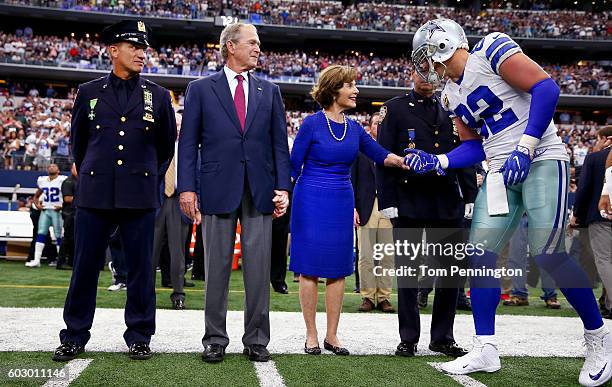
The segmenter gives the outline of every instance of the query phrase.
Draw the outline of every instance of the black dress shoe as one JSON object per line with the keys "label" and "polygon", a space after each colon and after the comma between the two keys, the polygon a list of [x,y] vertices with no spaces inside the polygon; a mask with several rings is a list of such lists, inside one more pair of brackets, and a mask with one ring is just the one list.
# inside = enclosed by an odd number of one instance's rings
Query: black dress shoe
{"label": "black dress shoe", "polygon": [[445,344],[440,344],[430,343],[429,348],[431,351],[443,353],[445,355],[455,357],[460,357],[465,355],[469,352],[458,346],[456,342]]}
{"label": "black dress shoe", "polygon": [[602,313],[602,317],[605,319],[612,319],[612,309],[610,310],[604,310]]}
{"label": "black dress shoe", "polygon": [[72,267],[71,267],[65,263],[59,263],[56,265],[56,269],[59,270],[72,270]]}
{"label": "black dress shoe", "polygon": [[401,342],[397,347],[395,353],[396,356],[409,357],[413,357],[415,354],[417,350],[417,345],[412,343],[406,342]]}
{"label": "black dress shoe", "polygon": [[148,343],[140,342],[136,342],[129,346],[129,357],[134,360],[146,360],[152,357],[152,353]]}
{"label": "black dress shoe", "polygon": [[225,353],[225,349],[222,345],[218,344],[209,344],[205,346],[202,356],[203,361],[209,363],[215,363],[223,361]]}
{"label": "black dress shoe", "polygon": [[286,284],[283,284],[279,285],[274,285],[272,286],[275,292],[282,294],[288,294],[288,288]]}
{"label": "black dress shoe", "polygon": [[316,347],[307,347],[307,343],[305,343],[304,347],[304,351],[306,354],[313,355],[319,355],[321,354],[321,350],[318,344]]}
{"label": "black dress shoe", "polygon": [[84,347],[72,342],[67,342],[61,344],[54,352],[52,359],[55,361],[68,361],[72,360],[80,354],[84,352]]}
{"label": "black dress shoe", "polygon": [[259,362],[266,362],[270,360],[270,354],[266,347],[263,345],[256,344],[252,344],[244,347],[243,354],[248,356],[249,360]]}
{"label": "black dress shoe", "polygon": [[324,341],[324,348],[329,351],[331,351],[336,355],[342,356],[346,356],[350,355],[350,353],[346,348],[333,346],[325,340]]}
{"label": "black dress shoe", "polygon": [[172,300],[172,308],[175,310],[184,310],[185,308],[185,306],[184,299],[180,298],[177,298]]}

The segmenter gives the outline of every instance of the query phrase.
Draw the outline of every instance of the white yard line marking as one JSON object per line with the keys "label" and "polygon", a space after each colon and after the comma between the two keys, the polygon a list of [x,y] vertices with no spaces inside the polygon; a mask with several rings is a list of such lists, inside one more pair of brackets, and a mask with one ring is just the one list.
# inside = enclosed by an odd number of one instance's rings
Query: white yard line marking
{"label": "white yard line marking", "polygon": [[253,362],[259,382],[261,387],[285,387],[284,381],[277,369],[274,361],[270,361],[266,362]]}
{"label": "white yard line marking", "polygon": [[440,372],[448,376],[460,384],[466,387],[487,387],[486,385],[466,375],[455,375],[447,374],[441,370],[440,365],[443,363],[429,362],[426,364],[428,364]]}
{"label": "white yard line marking", "polygon": [[[496,329],[500,356],[561,357],[583,357],[583,326],[579,318],[561,317],[545,317],[500,315],[496,317]],[[57,346],[57,333],[65,327],[61,308],[0,308],[0,352],[39,351],[53,351]],[[344,313],[342,317],[343,341],[353,355],[392,355],[399,340],[396,315]],[[204,329],[204,312],[200,310],[190,310],[178,311],[161,309],[156,314],[157,332],[150,345],[156,353],[196,353],[202,350],[201,340]],[[87,348],[89,352],[125,352],[125,343],[122,335],[125,330],[123,309],[97,308]],[[272,334],[268,349],[272,354],[303,354],[303,315],[298,312],[270,312],[271,330]],[[227,330],[231,341],[225,353],[243,353],[242,337],[244,333],[244,311],[227,311]],[[456,315],[454,334],[457,343],[467,345],[472,341],[474,330],[472,315]],[[419,355],[436,355],[428,350],[429,338],[426,334],[419,343]],[[421,315],[422,330],[426,331],[431,324],[431,315]],[[318,324],[325,325],[325,313],[317,313]],[[528,326],[530,333],[528,339],[518,327]],[[562,341],[552,343],[550,337],[564,337]],[[374,335],[359,335],[359,332],[378,332]],[[605,320],[608,327],[612,330],[612,320]]]}
{"label": "white yard line marking", "polygon": [[65,387],[69,386],[72,382],[78,378],[80,374],[84,371],[93,360],[94,359],[74,359],[65,365],[62,370],[65,376],[63,377],[54,377],[48,380],[42,387]]}

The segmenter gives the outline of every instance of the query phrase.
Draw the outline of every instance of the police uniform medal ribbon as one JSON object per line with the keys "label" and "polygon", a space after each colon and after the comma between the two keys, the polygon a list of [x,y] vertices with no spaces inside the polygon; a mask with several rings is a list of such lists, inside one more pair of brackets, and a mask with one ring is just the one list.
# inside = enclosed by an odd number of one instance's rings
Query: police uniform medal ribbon
{"label": "police uniform medal ribbon", "polygon": [[90,112],[88,116],[90,120],[94,120],[95,118],[95,107],[97,103],[98,99],[96,98],[94,99],[90,99],[89,103],[90,105]]}
{"label": "police uniform medal ribbon", "polygon": [[143,120],[148,121],[153,123],[154,121],[153,114],[153,95],[151,91],[147,89],[143,89],[144,109],[144,113]]}
{"label": "police uniform medal ribbon", "polygon": [[412,129],[408,129],[408,133],[410,142],[409,141],[408,148],[413,149],[415,148],[415,142],[414,144],[415,136],[415,129],[411,128]]}

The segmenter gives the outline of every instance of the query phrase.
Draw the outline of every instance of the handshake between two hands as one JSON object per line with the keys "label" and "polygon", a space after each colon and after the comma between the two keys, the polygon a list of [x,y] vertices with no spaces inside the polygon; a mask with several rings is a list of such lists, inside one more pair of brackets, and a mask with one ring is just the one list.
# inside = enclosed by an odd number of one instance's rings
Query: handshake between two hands
{"label": "handshake between two hands", "polygon": [[[507,187],[521,183],[525,181],[529,173],[531,161],[530,152],[525,146],[518,145],[505,161],[499,171],[503,176],[504,182]],[[408,148],[404,150],[406,154],[404,161],[408,168],[419,174],[423,174],[434,171],[440,176],[444,176],[445,172],[441,166],[438,156],[416,149]]]}

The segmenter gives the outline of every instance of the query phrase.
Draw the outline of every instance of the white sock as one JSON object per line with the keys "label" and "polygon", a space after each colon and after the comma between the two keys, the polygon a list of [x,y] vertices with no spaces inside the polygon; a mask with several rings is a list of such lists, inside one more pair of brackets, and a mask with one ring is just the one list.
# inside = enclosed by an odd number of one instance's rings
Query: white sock
{"label": "white sock", "polygon": [[585,329],[585,333],[588,334],[594,335],[598,335],[602,336],[610,332],[605,324],[601,326],[601,327],[594,330],[589,330]]}
{"label": "white sock", "polygon": [[495,346],[497,346],[497,343],[495,335],[477,335],[477,337],[482,344],[491,344]]}
{"label": "white sock", "polygon": [[34,262],[40,262],[45,245],[45,243],[38,242],[37,241],[35,245]]}

